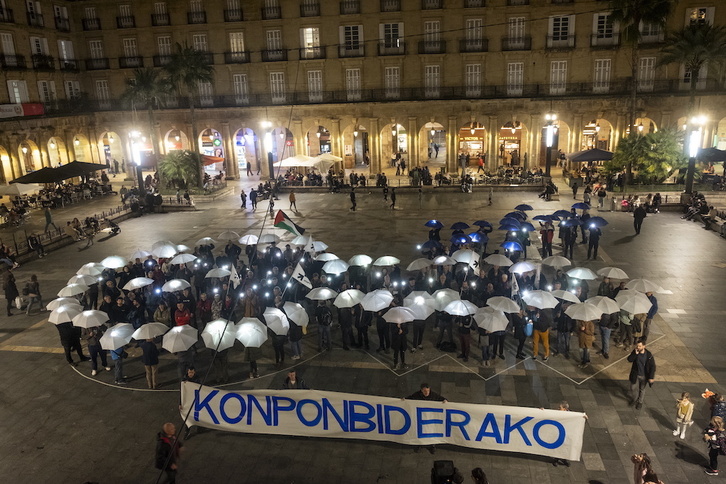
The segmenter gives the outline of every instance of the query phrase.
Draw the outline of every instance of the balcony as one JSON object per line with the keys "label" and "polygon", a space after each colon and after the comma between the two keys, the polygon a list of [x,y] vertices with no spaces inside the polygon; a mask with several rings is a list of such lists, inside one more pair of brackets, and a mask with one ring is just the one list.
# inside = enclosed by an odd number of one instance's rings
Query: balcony
{"label": "balcony", "polygon": [[398,39],[398,41],[390,43],[383,42],[379,42],[378,47],[378,55],[381,56],[397,55],[401,55],[405,54],[405,41]]}
{"label": "balcony", "polygon": [[360,57],[364,57],[365,53],[364,44],[360,43],[355,45],[339,45],[339,58]]}
{"label": "balcony", "polygon": [[357,14],[361,14],[360,0],[345,0],[340,2],[340,14],[342,15]]}
{"label": "balcony", "polygon": [[224,22],[240,22],[244,20],[243,15],[243,11],[240,9],[224,9]]}
{"label": "balcony", "polygon": [[443,0],[420,0],[422,1],[421,6],[422,10],[427,10],[442,9],[443,7]]}
{"label": "balcony", "polygon": [[575,34],[571,35],[561,36],[547,36],[546,48],[552,50],[567,50],[575,48]]}
{"label": "balcony", "polygon": [[110,67],[109,58],[91,58],[86,60],[86,70],[100,70],[109,69]]}
{"label": "balcony", "polygon": [[57,30],[63,32],[70,32],[70,22],[68,18],[56,16],[54,19],[55,21],[55,25]]}
{"label": "balcony", "polygon": [[143,67],[144,64],[142,56],[127,56],[119,58],[119,68],[138,68]]}
{"label": "balcony", "polygon": [[570,4],[574,3],[574,0],[551,0],[551,3],[554,4]]}
{"label": "balcony", "polygon": [[211,52],[203,52],[199,55],[203,55],[205,59],[205,63],[211,65],[215,64],[214,63],[214,54]]}
{"label": "balcony", "polygon": [[520,51],[531,50],[531,36],[522,36],[520,37],[503,37],[501,44],[501,51]]}
{"label": "balcony", "polygon": [[427,41],[418,41],[418,54],[442,54],[446,52],[446,41],[440,40],[431,40]]}
{"label": "balcony", "polygon": [[601,34],[593,34],[591,37],[591,48],[598,49],[602,49],[617,48],[620,42],[619,35],[620,34],[615,33],[605,36]]}
{"label": "balcony", "polygon": [[264,20],[281,19],[281,8],[278,6],[271,7],[264,7],[261,9],[262,19]]}
{"label": "balcony", "polygon": [[266,62],[287,61],[288,56],[287,54],[287,50],[283,49],[266,49],[262,51],[262,61]]}
{"label": "balcony", "polygon": [[250,62],[250,55],[249,51],[228,52],[229,51],[224,53],[225,64],[241,64]]}
{"label": "balcony", "polygon": [[660,44],[664,42],[665,38],[664,34],[661,32],[657,33],[645,33],[641,34],[641,37],[639,43],[642,45],[651,46]]}
{"label": "balcony", "polygon": [[154,67],[162,67],[167,65],[171,62],[172,56],[170,55],[154,55],[153,58],[153,63]]}
{"label": "balcony", "polygon": [[135,21],[135,16],[117,16],[116,19],[117,28],[121,29],[132,28],[136,28]]}
{"label": "balcony", "polygon": [[460,52],[464,53],[468,52],[472,53],[479,52],[488,52],[488,39],[484,38],[478,39],[460,39]]}
{"label": "balcony", "polygon": [[320,2],[303,2],[300,6],[300,17],[318,17],[321,15]]}
{"label": "balcony", "polygon": [[467,8],[477,8],[483,7],[487,6],[485,0],[465,0],[464,3],[464,7]]}
{"label": "balcony", "polygon": [[100,18],[87,18],[82,20],[82,26],[84,31],[90,31],[101,30],[101,25]]}
{"label": "balcony", "polygon": [[170,26],[170,15],[167,13],[158,14],[154,13],[156,14],[151,14],[152,26]]}
{"label": "balcony", "polygon": [[187,16],[188,24],[207,24],[207,18],[206,11],[191,11],[187,12]]}
{"label": "balcony", "polygon": [[380,12],[397,12],[401,11],[401,0],[380,0]]}
{"label": "balcony", "polygon": [[59,59],[60,70],[66,72],[78,72],[80,69],[79,63],[77,59]]}
{"label": "balcony", "polygon": [[507,0],[506,6],[521,6],[528,5],[530,4],[529,0]]}
{"label": "balcony", "polygon": [[317,46],[312,47],[299,48],[299,53],[300,59],[324,59],[326,56],[326,51],[325,47]]}
{"label": "balcony", "polygon": [[26,69],[26,64],[25,57],[21,55],[14,55],[0,54],[0,67],[7,70],[22,70]]}
{"label": "balcony", "polygon": [[32,54],[31,58],[34,70],[43,71],[55,71],[55,66],[54,57],[49,55],[43,54]]}
{"label": "balcony", "polygon": [[0,22],[5,23],[14,23],[14,19],[13,10],[8,8],[3,8],[5,9],[0,9]]}
{"label": "balcony", "polygon": [[34,27],[44,27],[44,22],[42,14],[36,13],[26,12],[27,20],[29,26]]}

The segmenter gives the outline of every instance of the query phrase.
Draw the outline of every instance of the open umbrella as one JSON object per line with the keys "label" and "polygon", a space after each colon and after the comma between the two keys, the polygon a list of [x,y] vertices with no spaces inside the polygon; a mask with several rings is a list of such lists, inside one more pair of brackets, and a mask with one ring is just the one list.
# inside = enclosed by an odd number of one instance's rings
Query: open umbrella
{"label": "open umbrella", "polygon": [[614,267],[605,267],[598,270],[597,273],[598,275],[615,279],[629,279],[628,275],[621,269]]}
{"label": "open umbrella", "polygon": [[509,298],[502,296],[495,296],[487,299],[487,305],[497,310],[502,311],[506,313],[514,313],[519,312],[521,308],[519,306],[516,302]]}
{"label": "open umbrella", "polygon": [[142,325],[137,329],[133,332],[132,337],[135,340],[140,341],[148,339],[152,339],[161,336],[167,332],[170,328],[166,324],[158,322],[151,322]]}
{"label": "open umbrella", "polygon": [[518,225],[508,224],[503,224],[498,227],[498,230],[510,231],[515,232],[519,231],[522,228]]}
{"label": "open umbrella", "polygon": [[199,246],[204,245],[216,245],[217,243],[215,240],[210,237],[203,237],[195,242],[195,245]]}
{"label": "open umbrella", "polygon": [[407,307],[393,307],[387,311],[383,316],[384,320],[390,323],[397,324],[401,324],[413,321],[416,317],[415,313],[411,309]]}
{"label": "open umbrella", "polygon": [[528,211],[533,210],[533,207],[531,205],[525,204],[520,204],[515,207],[515,210],[522,211]]}
{"label": "open umbrella", "polygon": [[162,291],[167,292],[173,292],[180,291],[187,288],[191,288],[191,284],[187,281],[182,279],[172,279],[164,284],[162,287]]}
{"label": "open umbrella", "polygon": [[432,264],[435,265],[439,266],[450,265],[454,265],[458,262],[457,261],[450,257],[443,255],[442,255],[433,259]]}
{"label": "open umbrella", "polygon": [[412,291],[409,295],[404,298],[404,306],[410,308],[414,313],[416,320],[424,320],[430,316],[434,311],[434,307],[436,303],[435,299],[425,291]]}
{"label": "open umbrella", "polygon": [[324,264],[322,269],[325,273],[330,274],[342,274],[348,270],[349,266],[345,261],[338,259],[328,261]]}
{"label": "open umbrella", "polygon": [[551,215],[537,215],[532,218],[532,220],[542,222],[546,222],[551,221],[555,218]]}
{"label": "open umbrella", "polygon": [[621,309],[634,314],[647,313],[653,305],[645,294],[632,290],[626,290],[624,291],[619,291],[615,299],[620,306]]}
{"label": "open umbrella", "polygon": [[228,241],[237,240],[241,237],[240,236],[237,232],[229,230],[227,230],[218,235],[218,239]]}
{"label": "open umbrella", "polygon": [[131,260],[140,259],[146,259],[152,253],[145,250],[140,250],[140,249],[133,252],[130,257]]}
{"label": "open umbrella", "polygon": [[439,228],[439,229],[444,227],[443,223],[437,220],[430,220],[423,224],[427,227],[434,228]]}
{"label": "open umbrella", "polygon": [[170,263],[173,264],[184,264],[195,261],[198,258],[192,254],[187,254],[183,253],[176,256],[171,259]]}
{"label": "open umbrella", "polygon": [[349,289],[340,293],[336,298],[333,303],[336,307],[341,308],[349,308],[355,306],[361,302],[365,295],[362,291],[355,289]]}
{"label": "open umbrella", "polygon": [[110,256],[103,259],[100,263],[104,268],[116,269],[125,266],[129,261],[123,257],[119,256]]}
{"label": "open umbrella", "polygon": [[633,279],[627,283],[625,287],[628,289],[645,293],[650,292],[661,292],[662,288],[657,284],[646,279]]}
{"label": "open umbrella", "polygon": [[350,258],[348,262],[349,266],[367,266],[371,264],[373,260],[370,256],[363,254],[358,254]]}
{"label": "open umbrella", "polygon": [[322,301],[332,299],[337,296],[337,292],[333,290],[326,287],[319,287],[311,290],[305,297],[311,300],[315,300]]}
{"label": "open umbrella", "polygon": [[73,325],[82,328],[89,328],[99,326],[109,320],[107,313],[99,310],[86,310],[72,318]]}
{"label": "open umbrella", "polygon": [[572,212],[565,210],[562,209],[560,210],[555,211],[553,215],[559,218],[569,218],[573,216]]}
{"label": "open umbrella", "polygon": [[118,323],[104,333],[100,340],[101,346],[103,349],[112,351],[121,348],[130,342],[134,331],[134,329],[132,325],[128,323]]}
{"label": "open umbrella", "polygon": [[451,237],[450,241],[454,244],[458,245],[462,245],[471,243],[472,239],[467,235],[463,234],[459,234]]}
{"label": "open umbrella", "polygon": [[313,248],[315,252],[321,252],[328,249],[329,247],[327,244],[321,241],[315,240],[317,241],[313,241]]}
{"label": "open umbrella", "polygon": [[393,266],[400,263],[400,261],[398,258],[391,256],[382,256],[375,260],[376,261],[372,264],[375,266]]}
{"label": "open umbrella", "polygon": [[535,232],[536,230],[534,226],[531,223],[527,222],[522,222],[520,226],[520,230],[531,232]]}
{"label": "open umbrella", "polygon": [[73,306],[77,306],[81,310],[83,310],[78,300],[74,298],[66,297],[61,297],[51,301],[47,304],[46,309],[50,311],[54,310],[62,306],[66,306],[70,305]]}
{"label": "open umbrella", "polygon": [[582,202],[577,202],[570,207],[574,209],[588,210],[591,208],[589,204]]}
{"label": "open umbrella", "polygon": [[146,277],[137,277],[131,280],[121,289],[129,291],[145,287],[154,283],[154,280]]}
{"label": "open umbrella", "polygon": [[246,245],[254,245],[258,244],[259,240],[258,236],[253,234],[247,234],[239,238],[239,243]]}
{"label": "open umbrella", "polygon": [[186,324],[180,326],[176,326],[172,328],[163,336],[162,347],[171,353],[185,351],[192,347],[198,340],[198,330],[190,325]]}
{"label": "open umbrella", "polygon": [[474,222],[471,224],[479,227],[485,227],[492,228],[492,224],[489,222],[485,220],[478,220]]}
{"label": "open umbrella", "polygon": [[461,249],[454,252],[451,257],[455,261],[460,263],[464,263],[474,268],[478,267],[480,260],[480,255],[474,251],[470,249]]}
{"label": "open umbrella", "polygon": [[259,319],[247,317],[241,319],[236,326],[236,338],[246,347],[251,347],[258,348],[268,339],[267,328]]}
{"label": "open umbrella", "polygon": [[489,264],[494,266],[503,267],[508,267],[514,264],[510,259],[503,255],[499,254],[492,254],[485,258],[484,261]]}
{"label": "open umbrella", "polygon": [[309,317],[304,307],[298,303],[288,301],[284,303],[283,309],[288,319],[297,325],[302,327],[306,327],[309,322]]}
{"label": "open umbrella", "polygon": [[101,275],[105,267],[100,264],[91,262],[83,265],[75,274],[82,275],[97,276]]}
{"label": "open umbrella", "polygon": [[468,236],[472,242],[477,243],[484,244],[488,243],[489,239],[490,238],[486,235],[479,232],[475,232],[468,234]]}
{"label": "open umbrella", "polygon": [[565,310],[565,314],[576,320],[588,321],[599,320],[604,311],[596,305],[584,302],[586,303],[577,303],[570,306]]}
{"label": "open umbrella", "polygon": [[407,271],[411,271],[420,270],[432,266],[432,261],[426,258],[417,258],[408,265],[406,269]]}
{"label": "open umbrella", "polygon": [[299,235],[295,237],[294,237],[291,242],[290,241],[291,245],[300,246],[306,246],[310,244],[311,240],[311,235]]}
{"label": "open umbrella", "polygon": [[451,225],[450,229],[453,230],[464,230],[469,228],[470,227],[467,223],[463,222],[455,222],[455,223]]}
{"label": "open umbrella", "polygon": [[57,296],[62,297],[70,297],[84,293],[88,290],[88,286],[84,284],[69,284],[63,288],[58,292]]}
{"label": "open umbrella", "polygon": [[444,289],[440,289],[436,291],[432,295],[434,299],[434,309],[441,311],[452,301],[460,300],[460,295],[458,292],[451,289],[446,288]]}
{"label": "open umbrella", "polygon": [[501,247],[508,251],[523,251],[523,249],[520,243],[519,242],[511,241],[505,241],[499,246]]}
{"label": "open umbrella", "polygon": [[521,261],[514,264],[510,267],[510,273],[521,274],[536,270],[536,266],[528,261]]}
{"label": "open umbrella", "polygon": [[499,222],[499,224],[504,226],[509,225],[519,227],[522,221],[518,218],[512,217],[503,217]]}
{"label": "open umbrella", "polygon": [[572,278],[584,280],[593,280],[597,279],[597,275],[591,269],[581,267],[577,267],[567,271],[567,275]]}
{"label": "open umbrella", "polygon": [[290,326],[288,319],[284,312],[279,309],[271,307],[269,307],[264,310],[263,317],[267,326],[271,330],[277,335],[285,335],[289,332]]}
{"label": "open umbrella", "polygon": [[75,275],[68,280],[67,285],[77,284],[89,286],[98,283],[99,281],[97,277],[85,275]]}
{"label": "open umbrella", "polygon": [[474,314],[478,308],[476,305],[467,300],[455,300],[450,302],[443,308],[443,312],[445,312],[454,316],[466,316]]}
{"label": "open umbrella", "polygon": [[553,295],[547,292],[540,290],[536,290],[532,291],[525,291],[522,298],[526,304],[541,309],[554,308],[560,303]]}
{"label": "open umbrella", "polygon": [[219,268],[215,268],[207,272],[205,278],[221,278],[226,277],[231,275],[231,271],[230,271],[226,269]]}
{"label": "open umbrella", "polygon": [[192,250],[191,248],[185,245],[181,244],[177,244],[176,247],[178,253],[183,253],[188,252]]}
{"label": "open umbrella", "polygon": [[489,332],[505,331],[509,322],[503,311],[495,309],[491,307],[484,307],[479,309],[474,313],[473,317],[479,327]]}
{"label": "open umbrella", "polygon": [[443,247],[441,243],[439,241],[433,240],[427,240],[427,241],[422,244],[421,243],[421,248],[424,249],[428,250],[435,249],[441,247]]}
{"label": "open umbrella", "polygon": [[550,292],[553,296],[559,299],[570,302],[578,304],[581,302],[574,294],[568,291],[564,290],[555,290]]}
{"label": "open umbrella", "polygon": [[602,227],[608,225],[608,222],[603,218],[599,216],[593,216],[587,221],[588,225],[592,226],[593,225],[597,227]]}
{"label": "open umbrella", "polygon": [[388,290],[378,289],[380,290],[375,290],[366,294],[361,301],[361,304],[364,310],[376,312],[388,307],[393,300],[393,295]]}
{"label": "open umbrella", "polygon": [[613,156],[612,152],[607,151],[597,148],[589,149],[570,153],[566,156],[570,161],[577,162],[600,161],[604,161],[611,160]]}
{"label": "open umbrella", "polygon": [[176,245],[172,243],[173,244],[167,244],[156,246],[158,247],[153,247],[151,251],[154,256],[161,258],[170,258],[174,256],[178,251]]}
{"label": "open umbrella", "polygon": [[595,297],[588,298],[585,302],[596,305],[605,314],[611,314],[619,311],[620,308],[617,302],[610,298],[605,296],[593,296]]}
{"label": "open umbrella", "polygon": [[236,327],[233,322],[219,319],[210,322],[206,324],[204,329],[201,334],[202,339],[206,347],[220,352],[233,347],[236,336]]}
{"label": "open umbrella", "polygon": [[74,317],[78,316],[83,311],[75,305],[65,305],[57,308],[52,311],[48,317],[48,321],[54,324],[59,324],[72,321]]}
{"label": "open umbrella", "polygon": [[317,255],[314,259],[314,260],[319,261],[330,261],[335,260],[340,258],[336,255],[332,253],[323,252],[323,253]]}
{"label": "open umbrella", "polygon": [[168,245],[175,246],[175,243],[169,240],[161,240],[154,242],[152,245],[152,249],[163,246]]}
{"label": "open umbrella", "polygon": [[560,268],[568,266],[572,264],[570,260],[562,256],[550,256],[542,260],[542,264],[556,268]]}

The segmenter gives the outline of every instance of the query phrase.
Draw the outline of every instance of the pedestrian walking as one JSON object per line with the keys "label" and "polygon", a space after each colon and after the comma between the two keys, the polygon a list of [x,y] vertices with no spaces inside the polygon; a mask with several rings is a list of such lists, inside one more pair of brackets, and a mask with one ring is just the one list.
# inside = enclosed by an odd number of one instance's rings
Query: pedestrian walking
{"label": "pedestrian walking", "polygon": [[419,208],[422,209],[422,199],[423,191],[421,186],[419,184],[418,190],[418,194]]}
{"label": "pedestrian walking", "polygon": [[53,226],[56,231],[60,230],[59,229],[53,222],[53,218],[50,207],[46,207],[44,212],[45,216],[46,223],[44,231],[45,232],[47,233],[50,226]]}
{"label": "pedestrian walking", "polygon": [[73,361],[71,354],[72,350],[76,352],[80,361],[88,361],[91,359],[83,355],[80,338],[81,336],[81,328],[73,326],[71,322],[64,322],[66,323],[57,324],[56,328],[59,334],[61,344],[64,349],[65,357],[68,363],[77,367],[77,363]]}
{"label": "pedestrian walking", "polygon": [[23,294],[28,298],[28,302],[26,308],[26,315],[29,315],[30,310],[33,305],[37,303],[39,307],[39,311],[43,312],[43,302],[38,280],[37,275],[33,274],[23,290]]}
{"label": "pedestrian walking", "polygon": [[294,189],[291,189],[289,196],[290,210],[298,211],[297,210],[296,201],[296,195]]}
{"label": "pedestrian walking", "polygon": [[357,205],[356,200],[356,196],[355,189],[353,188],[351,188],[350,194],[351,206],[350,210],[352,211],[356,211],[356,207]]}
{"label": "pedestrian walking", "polygon": [[123,360],[127,355],[123,347],[121,347],[110,351],[112,360],[114,361],[114,376],[115,378],[114,383],[118,385],[127,385],[126,378],[123,373]]}
{"label": "pedestrian walking", "polygon": [[388,187],[389,186],[385,185],[383,187],[383,197],[385,202],[388,202],[388,194],[389,192]]}
{"label": "pedestrian walking", "polygon": [[587,256],[588,261],[592,257],[593,260],[596,260],[599,246],[599,240],[602,235],[602,231],[598,226],[591,225],[589,229],[588,247]]}
{"label": "pedestrian walking", "polygon": [[396,189],[394,188],[392,188],[391,193],[391,203],[390,208],[393,210],[395,210],[396,197]]}
{"label": "pedestrian walking", "polygon": [[240,193],[241,205],[241,209],[246,209],[247,195],[243,188]]}
{"label": "pedestrian walking", "polygon": [[157,434],[157,441],[155,453],[155,468],[165,471],[166,477],[165,484],[175,484],[180,455],[183,444],[177,440],[176,432],[176,428],[173,423],[166,423],[162,426],[162,430]]}
{"label": "pedestrian walking", "polygon": [[640,234],[642,225],[644,219],[647,215],[646,211],[643,205],[639,205],[634,211],[633,215],[634,219],[634,227],[636,235]]}
{"label": "pedestrian walking", "polygon": [[254,188],[250,190],[250,192],[249,197],[251,205],[253,211],[256,211],[257,207],[257,201],[258,195]]}
{"label": "pedestrian walking", "polygon": [[3,288],[6,300],[7,316],[12,316],[11,310],[12,306],[19,294],[15,281],[15,278],[13,274],[10,270],[5,270],[2,276],[3,280]]}
{"label": "pedestrian walking", "polygon": [[654,381],[656,367],[656,363],[654,358],[650,351],[646,349],[645,343],[640,338],[636,344],[635,348],[627,358],[628,362],[632,363],[629,379],[631,387],[631,405],[635,405],[636,409],[640,409],[642,406],[647,383],[651,387]]}
{"label": "pedestrian walking", "polygon": [[573,195],[573,199],[577,199],[577,194],[579,186],[579,183],[576,179],[572,181],[572,187],[571,185]]}
{"label": "pedestrian walking", "polygon": [[251,163],[247,162],[246,165],[246,173],[248,177],[253,175]]}
{"label": "pedestrian walking", "polygon": [[676,421],[677,425],[673,433],[674,436],[678,436],[682,439],[685,439],[685,435],[687,428],[693,424],[693,419],[692,419],[694,407],[694,403],[690,400],[690,396],[689,392],[683,392],[680,399],[677,400],[676,405],[676,412],[677,410]]}
{"label": "pedestrian walking", "polygon": [[649,329],[653,319],[658,311],[658,303],[657,299],[653,294],[653,292],[645,292],[646,295],[651,303],[651,307],[648,312],[644,321],[642,331],[642,338],[647,341],[649,334]]}

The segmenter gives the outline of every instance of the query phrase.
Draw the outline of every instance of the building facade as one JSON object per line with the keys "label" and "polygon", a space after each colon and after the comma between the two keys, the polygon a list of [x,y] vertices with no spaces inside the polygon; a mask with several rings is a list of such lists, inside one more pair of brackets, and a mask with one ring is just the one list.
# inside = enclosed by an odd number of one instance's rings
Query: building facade
{"label": "building facade", "polygon": [[[73,160],[102,163],[108,160],[142,161],[146,153],[197,148],[201,153],[225,159],[207,167],[237,178],[249,165],[268,174],[268,152],[273,161],[297,154],[314,155],[328,152],[343,158],[346,167],[378,173],[399,152],[412,167],[434,161],[455,172],[459,153],[485,154],[489,169],[508,162],[534,168],[545,161],[544,117],[557,115],[557,129],[553,148],[569,152],[592,147],[612,150],[628,130],[628,91],[632,48],[624,42],[618,26],[611,19],[607,0],[236,0],[100,1],[0,0],[0,64],[7,88],[0,91],[0,105],[43,104],[44,116],[14,116],[17,106],[7,106],[0,121],[0,158],[4,183],[39,168]],[[643,23],[637,52],[638,92],[637,126],[642,132],[683,125],[687,115],[690,79],[682,66],[658,63],[667,33],[654,24]],[[135,68],[166,66],[178,43],[206,52],[215,69],[215,82],[200,85],[194,98],[199,136],[193,141],[188,99],[169,95],[155,111],[155,125],[150,128],[145,106],[131,106],[122,99]],[[726,99],[723,74],[704,69],[698,82],[699,113],[706,116],[702,145],[726,148]],[[692,23],[726,24],[726,6],[719,0],[680,0],[668,21],[668,32]]]}

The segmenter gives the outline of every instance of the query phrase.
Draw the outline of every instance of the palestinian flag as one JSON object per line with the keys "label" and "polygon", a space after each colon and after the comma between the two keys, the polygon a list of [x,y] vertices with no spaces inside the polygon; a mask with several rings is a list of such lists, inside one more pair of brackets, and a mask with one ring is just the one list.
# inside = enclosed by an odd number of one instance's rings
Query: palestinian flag
{"label": "palestinian flag", "polygon": [[302,235],[305,231],[305,229],[299,226],[292,221],[282,210],[278,210],[274,220],[274,227],[286,230],[297,236]]}

